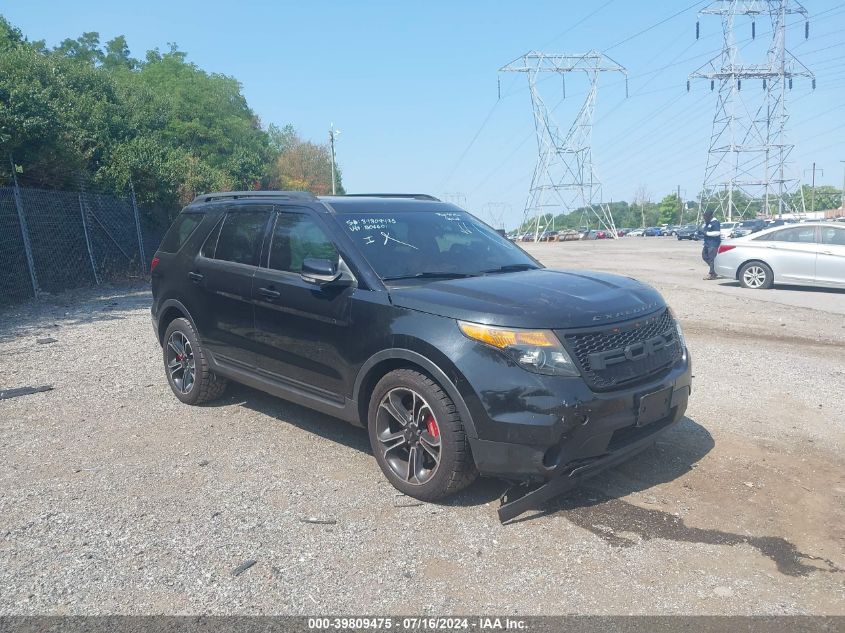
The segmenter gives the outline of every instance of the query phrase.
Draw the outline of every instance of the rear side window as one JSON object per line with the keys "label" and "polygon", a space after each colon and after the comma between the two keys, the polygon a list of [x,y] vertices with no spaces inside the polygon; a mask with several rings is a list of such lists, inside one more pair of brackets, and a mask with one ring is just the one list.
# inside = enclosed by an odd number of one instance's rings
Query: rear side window
{"label": "rear side window", "polygon": [[303,260],[309,258],[327,259],[337,264],[338,254],[333,244],[322,229],[316,224],[315,220],[307,215],[298,213],[285,212],[278,215],[274,229],[270,250],[269,267],[276,270],[294,272],[301,272]]}
{"label": "rear side window", "polygon": [[771,241],[798,243],[815,243],[815,227],[795,227],[774,232],[770,237]]}
{"label": "rear side window", "polygon": [[230,212],[225,217],[219,231],[219,236],[210,235],[209,243],[216,237],[216,245],[213,256],[215,259],[256,266],[267,220],[269,216],[269,211],[249,211],[247,212]]}
{"label": "rear side window", "polygon": [[174,253],[178,252],[202,221],[203,215],[196,213],[182,213],[176,219],[164,237],[159,247],[160,251],[168,253]]}
{"label": "rear side window", "polygon": [[822,243],[824,244],[845,246],[845,228],[825,227],[821,229],[822,235]]}

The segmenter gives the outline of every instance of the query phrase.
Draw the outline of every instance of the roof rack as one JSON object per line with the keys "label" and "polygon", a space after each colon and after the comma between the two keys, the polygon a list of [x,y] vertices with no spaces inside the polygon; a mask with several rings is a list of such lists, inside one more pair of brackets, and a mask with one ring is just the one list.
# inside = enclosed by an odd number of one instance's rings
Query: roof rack
{"label": "roof rack", "polygon": [[209,193],[197,195],[193,201],[195,203],[211,202],[216,200],[258,198],[258,199],[269,198],[298,199],[303,199],[312,200],[316,198],[312,193],[304,191],[286,191],[264,190],[256,191],[236,191]]}
{"label": "roof rack", "polygon": [[434,201],[441,202],[438,198],[428,194],[408,193],[358,193],[354,194],[343,194],[347,197],[367,197],[390,198],[397,198],[412,199]]}

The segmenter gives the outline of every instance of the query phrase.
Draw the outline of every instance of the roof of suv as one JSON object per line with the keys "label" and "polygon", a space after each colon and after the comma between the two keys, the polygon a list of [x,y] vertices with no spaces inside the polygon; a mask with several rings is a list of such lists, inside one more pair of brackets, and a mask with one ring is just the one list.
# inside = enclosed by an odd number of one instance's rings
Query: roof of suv
{"label": "roof of suv", "polygon": [[451,203],[446,203],[432,197],[424,198],[410,197],[359,196],[322,196],[317,199],[324,203],[333,211],[338,214],[357,213],[400,213],[418,211],[444,211],[453,212],[461,210]]}
{"label": "roof of suv", "polygon": [[230,191],[198,195],[189,206],[237,200],[263,200],[269,202],[275,200],[290,202],[323,202],[328,209],[337,213],[373,213],[433,210],[456,211],[458,207],[441,201],[435,197],[427,194],[397,193],[354,194],[325,196],[315,196],[309,192],[299,191]]}

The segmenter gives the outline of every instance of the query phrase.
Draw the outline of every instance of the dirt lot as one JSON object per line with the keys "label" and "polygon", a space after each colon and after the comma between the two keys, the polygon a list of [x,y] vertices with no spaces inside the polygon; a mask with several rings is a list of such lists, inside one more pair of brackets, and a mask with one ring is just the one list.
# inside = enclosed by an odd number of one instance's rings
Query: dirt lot
{"label": "dirt lot", "polygon": [[[845,292],[802,290],[746,291],[730,282],[704,282],[698,245],[667,238],[627,238],[620,241],[527,245],[549,266],[604,269],[639,277],[658,287],[683,319],[696,376],[687,420],[652,449],[514,525],[500,526],[495,513],[502,484],[483,480],[446,505],[414,505],[394,493],[373,461],[364,431],[246,388],[236,386],[216,405],[189,409],[169,393],[148,316],[149,291],[142,285],[70,293],[0,313],[0,389],[51,384],[54,390],[0,401],[0,613],[237,613],[580,613],[845,614]],[[237,575],[232,572],[248,560],[256,564]]]}

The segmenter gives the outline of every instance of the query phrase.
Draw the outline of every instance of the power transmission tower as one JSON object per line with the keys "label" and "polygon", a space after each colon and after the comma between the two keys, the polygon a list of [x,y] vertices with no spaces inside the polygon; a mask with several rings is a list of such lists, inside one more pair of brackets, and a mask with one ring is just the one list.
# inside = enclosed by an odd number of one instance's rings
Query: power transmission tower
{"label": "power transmission tower", "polygon": [[[713,120],[711,138],[699,208],[700,213],[709,208],[730,222],[736,214],[743,218],[758,207],[767,216],[794,210],[793,193],[797,180],[788,173],[789,156],[794,146],[788,143],[785,132],[788,119],[786,98],[795,77],[810,79],[815,89],[815,75],[786,49],[787,17],[796,14],[804,17],[806,39],[809,35],[808,13],[805,8],[793,0],[716,0],[700,11],[699,15],[717,15],[721,17],[724,47],[719,55],[689,75],[687,89],[693,79],[709,80],[712,91],[718,86],[717,106]],[[735,22],[741,17],[751,21],[751,39],[756,39],[756,23],[759,18],[772,27],[768,44],[758,63],[741,63],[735,37]],[[762,93],[751,89],[748,80],[762,80]],[[700,25],[696,22],[696,38],[700,33]],[[747,90],[742,94],[743,81]]]}
{"label": "power transmission tower", "polygon": [[454,204],[462,208],[466,209],[467,205],[467,196],[462,192],[447,192],[442,194],[442,200],[445,202]]}
{"label": "power transmission tower", "polygon": [[[591,143],[593,119],[599,75],[604,72],[620,72],[625,75],[627,96],[627,69],[602,53],[591,51],[584,54],[564,55],[530,52],[500,68],[499,72],[526,72],[534,113],[534,119],[538,148],[538,157],[524,211],[523,225],[531,218],[535,218],[535,240],[547,228],[557,212],[568,213],[581,207],[590,209],[606,229],[616,236],[615,226],[609,208],[601,205],[601,184],[592,163]],[[572,124],[566,131],[558,125],[553,116],[556,106],[550,108],[539,91],[540,76],[545,73],[555,73],[561,76],[562,99],[566,97],[566,75],[574,72],[584,73],[589,83],[585,98]]]}
{"label": "power transmission tower", "polygon": [[510,215],[512,207],[510,204],[503,202],[489,202],[484,205],[484,214],[490,225],[494,228],[501,229],[505,229],[505,217]]}

